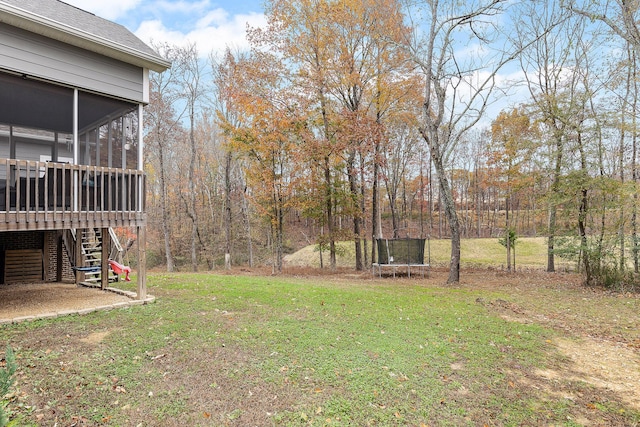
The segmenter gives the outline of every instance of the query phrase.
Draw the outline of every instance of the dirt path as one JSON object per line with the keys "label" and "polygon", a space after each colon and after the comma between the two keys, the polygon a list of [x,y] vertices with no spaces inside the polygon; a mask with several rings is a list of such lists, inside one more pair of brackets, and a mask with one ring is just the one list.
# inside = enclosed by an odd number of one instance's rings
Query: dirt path
{"label": "dirt path", "polygon": [[[598,389],[604,394],[613,393],[632,408],[640,411],[640,323],[640,300],[637,294],[609,292],[605,290],[584,288],[581,284],[581,278],[576,275],[551,275],[541,272],[530,272],[511,275],[500,272],[479,271],[468,275],[461,286],[473,289],[485,289],[495,291],[504,291],[508,296],[504,299],[485,301],[482,297],[476,301],[495,311],[506,321],[538,324],[558,331],[561,336],[554,338],[552,342],[566,362],[553,369],[540,370],[533,373],[532,380],[548,390],[558,388],[559,382],[584,382]],[[592,307],[595,300],[598,309],[592,312],[582,308],[588,300]],[[566,398],[572,399],[571,393],[565,390]]]}

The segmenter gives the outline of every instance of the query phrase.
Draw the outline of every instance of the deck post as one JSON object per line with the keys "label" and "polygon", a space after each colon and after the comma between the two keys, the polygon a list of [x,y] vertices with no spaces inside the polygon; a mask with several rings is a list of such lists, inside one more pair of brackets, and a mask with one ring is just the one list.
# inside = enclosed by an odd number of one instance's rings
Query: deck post
{"label": "deck post", "polygon": [[[75,235],[75,246],[74,250],[75,252],[75,256],[74,263],[76,267],[81,267],[83,264],[82,246],[83,234],[83,230],[78,228],[77,227]],[[75,270],[75,279],[76,285],[80,284],[84,279],[84,273],[79,270]]]}
{"label": "deck post", "polygon": [[56,234],[57,239],[57,245],[56,249],[57,253],[56,260],[57,265],[56,266],[56,281],[61,283],[63,276],[63,239],[62,235],[63,231],[58,230]]}
{"label": "deck post", "polygon": [[111,237],[108,228],[102,228],[101,231],[102,246],[101,255],[101,289],[104,290],[108,287],[109,279],[109,255],[111,244]]}
{"label": "deck post", "polygon": [[137,280],[137,300],[144,300],[147,298],[146,275],[146,226],[138,226],[137,231],[138,273]]}
{"label": "deck post", "polygon": [[[146,225],[136,227],[137,237],[137,252],[138,264],[137,287],[137,300],[144,300],[147,298],[146,275]],[[143,112],[143,104],[138,104],[138,171],[144,171],[144,163]],[[137,210],[140,214],[144,212],[144,183],[143,174],[139,174],[137,189],[139,196],[137,203]]]}

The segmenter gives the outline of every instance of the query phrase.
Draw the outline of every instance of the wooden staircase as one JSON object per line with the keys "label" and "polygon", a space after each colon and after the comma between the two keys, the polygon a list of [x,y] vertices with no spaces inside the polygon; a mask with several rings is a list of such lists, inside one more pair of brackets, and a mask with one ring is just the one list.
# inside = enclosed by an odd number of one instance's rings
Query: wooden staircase
{"label": "wooden staircase", "polygon": [[[88,228],[80,230],[70,231],[65,240],[65,244],[73,266],[73,260],[76,259],[75,254],[75,245],[74,243],[77,238],[81,238],[81,256],[82,262],[77,266],[88,267],[95,267],[95,270],[83,271],[84,278],[81,282],[97,285],[101,285],[101,264],[103,247],[102,246],[103,239],[101,229]],[[113,232],[111,235],[111,248],[108,248],[109,254],[107,258],[120,261],[122,250],[118,241]],[[109,283],[111,283],[119,281],[119,275],[109,269]],[[78,231],[82,234],[78,237]]]}
{"label": "wooden staircase", "polygon": [[[100,267],[102,254],[102,234],[101,229],[82,229],[82,249],[84,262],[83,267]],[[89,272],[85,272],[85,282],[99,285],[101,281],[101,271],[97,268],[95,269],[98,271]],[[109,283],[111,283],[119,281],[119,276],[109,269]]]}

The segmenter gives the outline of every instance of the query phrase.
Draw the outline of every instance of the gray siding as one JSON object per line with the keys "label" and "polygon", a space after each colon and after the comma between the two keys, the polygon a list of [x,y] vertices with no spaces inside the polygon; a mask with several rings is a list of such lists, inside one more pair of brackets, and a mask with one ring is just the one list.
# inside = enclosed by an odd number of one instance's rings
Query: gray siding
{"label": "gray siding", "polygon": [[109,58],[53,40],[0,23],[0,67],[20,73],[38,77],[67,85],[101,93],[136,102],[145,102],[143,90],[145,70],[141,68]]}

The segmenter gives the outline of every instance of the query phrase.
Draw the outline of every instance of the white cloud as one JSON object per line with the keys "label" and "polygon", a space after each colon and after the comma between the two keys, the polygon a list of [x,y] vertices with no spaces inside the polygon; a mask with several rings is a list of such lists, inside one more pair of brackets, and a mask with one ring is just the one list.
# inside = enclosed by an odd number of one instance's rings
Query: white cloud
{"label": "white cloud", "polygon": [[178,13],[182,14],[197,13],[207,10],[210,6],[209,0],[202,0],[198,1],[190,0],[182,0],[178,1],[170,0],[162,0],[154,2],[154,8],[157,10],[170,13]]}
{"label": "white cloud", "polygon": [[[213,8],[211,0],[65,0],[66,2],[103,18],[124,24],[145,42],[164,42],[175,45],[195,44],[200,54],[204,57],[213,52],[221,52],[228,46],[234,49],[243,49],[247,47],[246,32],[247,24],[256,27],[266,25],[265,14],[253,12],[242,12],[234,15],[221,7]],[[222,3],[231,3],[233,0]]]}
{"label": "white cloud", "polygon": [[212,11],[208,12],[205,16],[198,20],[197,25],[198,29],[212,25],[223,25],[227,22],[229,14],[224,10],[219,8]]}
{"label": "white cloud", "polygon": [[196,46],[201,56],[207,56],[212,52],[221,52],[228,46],[232,48],[246,48],[248,44],[246,38],[246,28],[248,24],[254,27],[265,25],[266,21],[264,15],[259,13],[241,14],[231,16],[222,9],[216,9],[208,13],[198,20],[192,29],[186,32],[169,28],[158,20],[143,21],[134,33],[145,42],[166,42],[170,44],[182,46],[190,43]]}
{"label": "white cloud", "polygon": [[103,0],[65,0],[65,2],[72,5],[106,19],[112,20],[116,20],[135,8],[139,6],[142,0],[111,0],[107,1]]}

